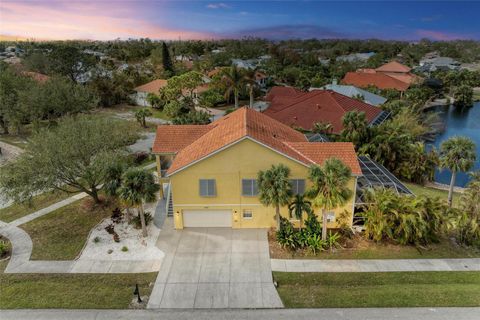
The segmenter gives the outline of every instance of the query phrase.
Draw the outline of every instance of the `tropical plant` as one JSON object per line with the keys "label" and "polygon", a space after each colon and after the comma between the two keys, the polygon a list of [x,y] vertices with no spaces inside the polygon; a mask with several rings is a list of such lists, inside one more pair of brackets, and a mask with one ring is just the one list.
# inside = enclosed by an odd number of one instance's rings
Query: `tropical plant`
{"label": "tropical plant", "polygon": [[120,188],[118,193],[120,198],[127,204],[137,208],[138,213],[141,224],[143,237],[147,237],[147,232],[144,211],[144,202],[150,202],[156,200],[156,194],[160,187],[155,181],[152,173],[142,169],[132,168],[125,172],[122,178],[122,185]]}
{"label": "tropical plant", "polygon": [[368,123],[364,112],[348,111],[342,119],[343,129],[340,136],[342,141],[352,142],[357,149],[361,146],[368,141],[369,131]]}
{"label": "tropical plant", "polygon": [[332,133],[333,128],[332,124],[324,122],[317,122],[313,124],[312,132],[315,133],[324,134],[328,134]]}
{"label": "tropical plant", "polygon": [[245,84],[245,80],[241,70],[237,66],[232,66],[229,68],[227,68],[222,71],[222,81],[224,84],[226,89],[225,94],[225,98],[228,99],[233,93],[234,97],[235,108],[239,108],[239,94],[243,89]]}
{"label": "tropical plant", "polygon": [[135,112],[135,117],[138,123],[144,127],[145,128],[147,127],[146,122],[146,117],[148,117],[152,115],[152,112],[147,108],[142,108],[136,111]]}
{"label": "tropical plant", "polygon": [[476,147],[474,142],[469,137],[455,136],[442,142],[440,146],[440,167],[448,169],[451,171],[451,179],[448,196],[448,204],[451,208],[452,203],[453,191],[457,172],[470,170],[473,166],[476,159]]}
{"label": "tropical plant", "polygon": [[275,206],[275,216],[278,230],[280,227],[280,206],[284,206],[287,205],[292,193],[289,179],[290,169],[286,166],[282,164],[272,165],[270,169],[258,172],[258,176],[257,181],[258,185],[259,197],[260,202],[266,206]]}
{"label": "tropical plant", "polygon": [[295,217],[300,220],[300,227],[302,227],[303,223],[303,213],[310,214],[312,213],[312,206],[311,202],[307,200],[304,194],[296,194],[293,201],[289,204],[289,209],[290,217],[296,216]]}
{"label": "tropical plant", "polygon": [[309,178],[312,182],[312,186],[310,190],[308,190],[308,195],[312,200],[313,207],[322,208],[322,239],[326,241],[327,233],[327,210],[331,210],[343,205],[349,200],[353,193],[348,184],[351,178],[351,170],[342,162],[335,158],[331,158],[326,160],[322,168],[316,165],[309,167]]}
{"label": "tropical plant", "polygon": [[456,223],[455,234],[458,241],[463,244],[480,246],[480,171],[471,174],[471,181],[468,183],[467,188],[461,197],[461,204],[456,217],[457,222]]}
{"label": "tropical plant", "polygon": [[117,196],[117,192],[121,185],[122,180],[122,176],[125,170],[125,166],[122,162],[118,161],[113,163],[107,168],[105,182],[103,187],[105,191],[106,195],[113,197]]}
{"label": "tropical plant", "polygon": [[336,233],[332,233],[331,231],[329,231],[327,237],[326,243],[329,249],[332,250],[340,246],[339,241],[341,237],[339,233],[335,232]]}
{"label": "tropical plant", "polygon": [[292,224],[291,224],[289,220],[283,217],[280,217],[280,223],[278,229],[277,227],[276,236],[277,242],[284,248],[289,248],[287,249],[293,250],[297,248],[297,245],[296,234]]}
{"label": "tropical plant", "polygon": [[176,125],[196,124],[198,125],[203,124],[207,124],[211,122],[210,118],[211,118],[209,114],[207,112],[203,111],[190,111],[190,112],[180,115],[176,117],[172,120],[172,123]]}
{"label": "tropical plant", "polygon": [[254,99],[254,90],[257,86],[256,78],[257,70],[256,68],[252,69],[248,69],[246,72],[245,70],[244,79],[244,84],[247,86],[249,94],[249,107],[253,109]]}
{"label": "tropical plant", "polygon": [[472,106],[473,104],[473,90],[471,86],[464,84],[462,84],[454,89],[454,105],[462,107],[467,106]]}
{"label": "tropical plant", "polygon": [[307,243],[306,245],[309,250],[314,254],[318,252],[323,250],[327,244],[326,242],[327,241],[322,239],[321,234],[312,234],[307,236]]}

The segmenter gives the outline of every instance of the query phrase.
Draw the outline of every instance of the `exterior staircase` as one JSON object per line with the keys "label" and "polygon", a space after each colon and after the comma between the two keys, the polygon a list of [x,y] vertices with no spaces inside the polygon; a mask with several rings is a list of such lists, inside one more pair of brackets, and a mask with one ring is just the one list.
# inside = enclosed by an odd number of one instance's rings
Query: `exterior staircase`
{"label": "exterior staircase", "polygon": [[173,196],[171,190],[171,186],[172,185],[168,184],[166,196],[167,196],[166,203],[167,203],[167,207],[166,209],[168,218],[169,217],[173,217]]}

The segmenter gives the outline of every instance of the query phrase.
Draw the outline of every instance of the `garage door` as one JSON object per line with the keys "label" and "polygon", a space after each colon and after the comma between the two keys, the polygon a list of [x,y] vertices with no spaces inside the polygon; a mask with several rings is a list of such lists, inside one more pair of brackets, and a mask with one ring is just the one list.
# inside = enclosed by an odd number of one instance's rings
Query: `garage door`
{"label": "garage door", "polygon": [[183,221],[184,227],[232,227],[232,217],[231,210],[183,210]]}

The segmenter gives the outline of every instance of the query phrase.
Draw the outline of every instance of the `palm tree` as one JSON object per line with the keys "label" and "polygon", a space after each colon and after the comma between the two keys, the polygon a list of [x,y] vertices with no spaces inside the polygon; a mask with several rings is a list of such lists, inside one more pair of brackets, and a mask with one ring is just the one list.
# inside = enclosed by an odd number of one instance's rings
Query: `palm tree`
{"label": "palm tree", "polygon": [[453,190],[457,172],[460,171],[467,171],[472,168],[476,159],[476,147],[474,142],[469,137],[455,136],[441,143],[440,148],[440,167],[449,169],[452,173],[448,196],[448,205],[451,206],[452,204]]}
{"label": "palm tree", "polygon": [[311,166],[309,170],[309,178],[312,182],[313,186],[308,192],[309,197],[313,199],[312,203],[314,207],[322,208],[322,239],[326,241],[327,233],[327,210],[331,210],[343,205],[349,200],[353,193],[351,189],[348,186],[351,176],[351,170],[339,160],[331,157],[330,159],[326,160],[323,168],[316,165]]}
{"label": "palm tree", "polygon": [[295,195],[294,200],[289,204],[289,208],[290,216],[294,215],[296,218],[300,220],[300,227],[302,227],[303,223],[303,213],[311,214],[312,212],[312,204],[310,201],[306,200],[306,197],[302,194],[299,194]]}
{"label": "palm tree", "polygon": [[341,140],[344,141],[352,142],[355,146],[357,150],[361,146],[367,141],[368,135],[368,123],[366,119],[365,112],[350,111],[346,113],[342,119],[343,127],[341,134]]}
{"label": "palm tree", "polygon": [[291,187],[289,177],[290,173],[290,169],[286,166],[282,164],[274,165],[269,169],[259,172],[257,182],[258,182],[259,198],[260,202],[266,206],[275,206],[276,216],[277,230],[280,230],[280,206],[286,206],[291,196]]}
{"label": "palm tree", "polygon": [[119,195],[122,200],[129,205],[137,207],[137,208],[141,223],[143,237],[147,237],[147,232],[145,220],[143,203],[154,201],[156,198],[156,194],[159,189],[159,185],[155,183],[152,173],[142,169],[136,168],[131,168],[125,172],[122,178],[122,185],[119,190]]}
{"label": "palm tree", "polygon": [[253,108],[254,98],[254,89],[257,85],[256,78],[257,69],[256,68],[254,69],[250,69],[245,72],[244,78],[244,82],[247,86],[249,91],[249,99],[250,97],[249,106],[251,108]]}
{"label": "palm tree", "polygon": [[313,127],[312,130],[313,133],[325,134],[329,134],[332,132],[333,128],[332,124],[324,122],[316,122]]}
{"label": "palm tree", "polygon": [[245,81],[244,77],[241,71],[235,66],[231,66],[231,67],[224,70],[222,77],[222,79],[226,86],[225,98],[229,98],[233,92],[235,103],[235,108],[239,108],[239,93],[243,88]]}

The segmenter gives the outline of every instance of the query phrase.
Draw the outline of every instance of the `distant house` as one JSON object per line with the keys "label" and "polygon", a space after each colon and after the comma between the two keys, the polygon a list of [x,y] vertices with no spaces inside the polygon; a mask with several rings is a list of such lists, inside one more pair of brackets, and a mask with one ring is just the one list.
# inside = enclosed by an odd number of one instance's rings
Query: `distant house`
{"label": "distant house", "polygon": [[244,69],[254,69],[257,67],[258,63],[259,62],[255,59],[250,59],[246,60],[242,59],[232,59],[231,61],[233,65],[239,68]]}
{"label": "distant house", "polygon": [[362,62],[366,61],[371,57],[375,55],[375,53],[373,52],[370,52],[366,53],[354,53],[346,55],[338,56],[335,61],[352,62]]}
{"label": "distant house", "polygon": [[374,86],[380,89],[394,89],[402,92],[407,90],[412,84],[421,82],[421,78],[411,73],[411,69],[407,66],[403,65],[396,61],[392,61],[375,69],[359,69],[354,72],[348,72],[342,80],[342,83],[349,85],[353,85],[361,88],[365,88],[369,86]]}
{"label": "distant house", "polygon": [[265,110],[265,114],[289,126],[301,128],[305,130],[311,130],[317,122],[330,123],[332,126],[332,133],[339,134],[343,128],[342,118],[347,112],[352,111],[364,112],[370,125],[375,125],[382,122],[389,115],[379,108],[356,99],[354,99],[331,90],[314,90],[310,92],[303,92],[294,88],[284,87],[273,87],[265,99],[270,102],[270,106]]}
{"label": "distant house", "polygon": [[166,86],[167,84],[167,80],[163,79],[157,79],[150,82],[140,86],[134,88],[135,93],[131,96],[134,101],[136,105],[143,106],[150,106],[150,105],[147,100],[147,97],[149,93],[156,94],[158,94],[160,89]]}
{"label": "distant house", "polygon": [[441,57],[438,53],[434,52],[434,53],[427,54],[424,58],[420,60],[419,65],[415,70],[419,72],[430,73],[436,71],[442,71],[457,70],[461,68],[461,63],[449,57]]}
{"label": "distant house", "polygon": [[369,104],[377,107],[387,101],[387,99],[379,95],[374,94],[370,92],[356,87],[351,85],[338,85],[335,80],[332,84],[329,84],[321,88],[310,88],[309,91],[317,90],[321,89],[326,90],[331,90],[343,95],[347,96],[351,98],[357,98],[361,97],[363,101]]}
{"label": "distant house", "polygon": [[260,71],[256,71],[255,74],[255,79],[257,84],[261,89],[265,89],[269,80],[269,78],[264,72]]}

